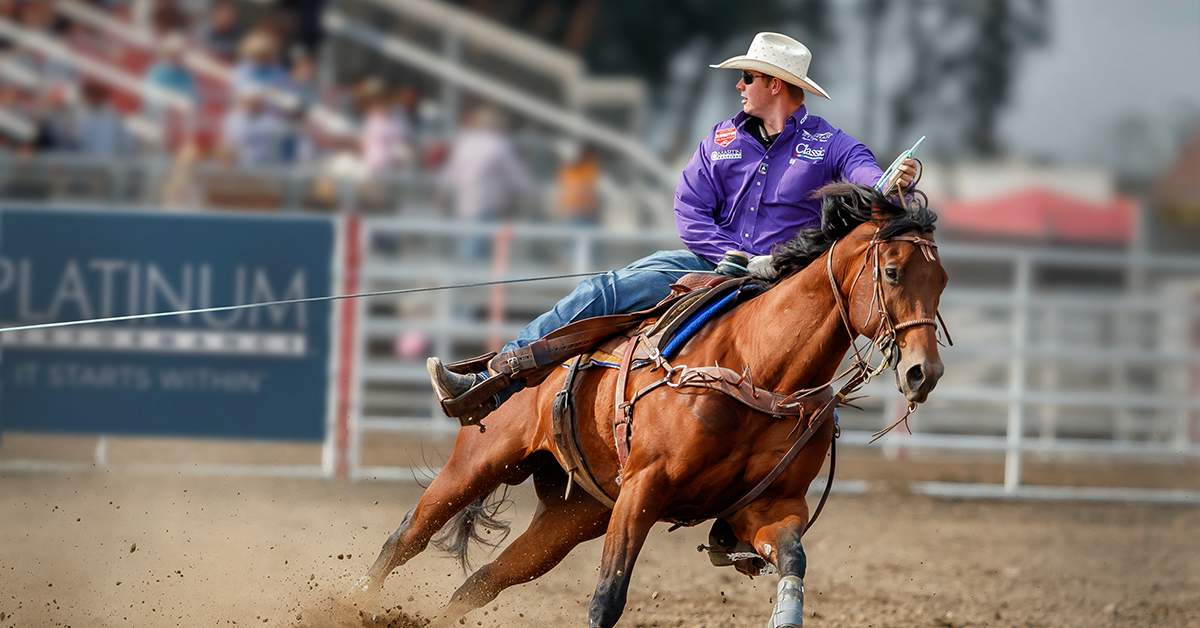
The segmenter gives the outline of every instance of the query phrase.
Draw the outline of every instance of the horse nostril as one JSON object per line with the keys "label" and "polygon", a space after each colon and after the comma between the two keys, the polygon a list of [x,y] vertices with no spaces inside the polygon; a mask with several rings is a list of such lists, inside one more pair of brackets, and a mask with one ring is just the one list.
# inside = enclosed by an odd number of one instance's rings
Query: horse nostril
{"label": "horse nostril", "polygon": [[905,373],[906,381],[910,390],[919,390],[924,381],[925,377],[922,365],[918,364],[910,367]]}

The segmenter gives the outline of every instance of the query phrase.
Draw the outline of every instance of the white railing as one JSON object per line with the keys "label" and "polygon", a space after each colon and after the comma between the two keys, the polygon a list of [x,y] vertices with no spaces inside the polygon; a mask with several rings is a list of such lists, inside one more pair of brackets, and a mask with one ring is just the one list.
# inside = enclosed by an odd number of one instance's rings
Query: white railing
{"label": "white railing", "polygon": [[24,48],[37,52],[98,80],[138,95],[157,104],[175,109],[190,117],[195,109],[190,99],[173,91],[159,87],[106,64],[80,55],[57,40],[24,28],[6,19],[0,18],[0,35],[11,39]]}
{"label": "white railing", "polygon": [[[1005,481],[1003,486],[920,484],[913,488],[928,493],[1065,499],[1128,498],[1128,491],[1024,486],[1020,474],[1026,453],[1055,456],[1083,454],[1137,456],[1160,460],[1200,459],[1200,354],[1185,330],[1200,322],[1200,258],[1135,256],[1114,252],[1076,252],[1031,248],[941,244],[940,253],[953,278],[942,299],[942,311],[957,344],[941,351],[947,373],[927,404],[911,419],[912,436],[899,428],[875,445],[895,450],[899,448],[995,452],[1005,454]],[[429,393],[422,352],[398,360],[387,348],[404,335],[428,339],[428,353],[451,359],[469,358],[516,336],[525,321],[548,309],[579,281],[570,279],[508,287],[502,295],[486,290],[432,292],[414,299],[384,297],[361,303],[357,367],[356,442],[382,431],[455,431],[457,424],[441,415]],[[360,244],[364,252],[361,289],[370,290],[477,282],[497,278],[600,271],[619,266],[658,249],[681,246],[671,232],[620,233],[541,226],[462,225],[400,219],[366,219]],[[841,411],[844,443],[867,446],[873,431],[896,420],[905,405],[886,373],[869,387],[868,412]],[[1038,276],[1065,270],[1157,279],[1132,294],[1110,276],[1107,287],[1087,293],[1049,287]],[[488,259],[457,263],[450,255],[463,239],[483,237],[521,254],[502,261],[509,270],[495,273]],[[1200,493],[1145,490],[1141,499],[1197,503]],[[388,477],[387,469],[362,467],[353,452],[351,458],[357,477]],[[400,254],[389,259],[372,252],[371,245],[389,241]],[[999,272],[1007,276],[990,287],[976,284]]]}
{"label": "white railing", "polygon": [[[314,164],[299,166],[263,166],[238,171],[211,161],[183,164],[175,159],[133,157],[111,160],[65,151],[44,153],[28,158],[0,150],[0,197],[24,203],[158,208],[164,204],[164,186],[172,173],[184,168],[186,181],[197,197],[187,204],[171,203],[172,208],[241,210],[251,206],[237,206],[236,199],[219,201],[213,197],[236,192],[248,197],[251,192],[272,203],[270,207],[254,204],[258,210],[275,209],[282,212],[339,210],[349,207],[378,212],[437,213],[432,208],[436,179],[432,175],[420,173],[393,173],[354,178],[335,175]],[[318,198],[312,192],[326,182],[332,190]],[[10,194],[11,186],[20,186],[25,192]],[[125,120],[127,125],[144,119],[132,117]]]}
{"label": "white railing", "polygon": [[[150,30],[132,25],[115,18],[107,12],[77,0],[56,0],[55,7],[63,15],[87,25],[118,41],[147,50],[154,51],[161,43]],[[187,51],[183,58],[187,68],[227,86],[231,84],[233,76],[232,68],[204,51],[192,49]],[[334,135],[352,135],[358,132],[357,124],[325,106],[317,104],[306,112],[309,119],[327,132]],[[264,97],[276,106],[291,111],[296,110],[300,103],[296,95],[286,90],[271,86],[261,86]]]}
{"label": "white railing", "polygon": [[457,87],[493,101],[542,123],[627,157],[662,185],[672,189],[680,174],[668,166],[634,137],[616,129],[595,122],[577,112],[530,94],[411,42],[384,32],[355,20],[339,11],[329,9],[323,15],[323,25],[329,32],[352,40],[383,55],[452,83]]}
{"label": "white railing", "polygon": [[388,9],[401,16],[443,33],[445,37],[461,39],[463,43],[508,60],[522,67],[551,77],[562,86],[568,104],[572,106],[601,105],[623,105],[636,110],[644,106],[645,86],[640,78],[588,78],[584,65],[578,57],[469,11],[444,2],[433,0],[370,0],[373,4]]}

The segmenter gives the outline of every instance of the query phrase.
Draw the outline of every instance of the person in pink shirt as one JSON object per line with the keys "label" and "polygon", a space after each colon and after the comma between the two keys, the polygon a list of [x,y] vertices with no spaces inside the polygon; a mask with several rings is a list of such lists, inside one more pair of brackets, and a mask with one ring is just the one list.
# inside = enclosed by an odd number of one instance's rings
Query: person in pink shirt
{"label": "person in pink shirt", "polygon": [[406,121],[394,115],[386,91],[378,80],[371,80],[363,89],[365,116],[361,134],[361,143],[362,159],[368,173],[373,176],[395,172],[405,166],[412,152],[408,149],[409,129]]}

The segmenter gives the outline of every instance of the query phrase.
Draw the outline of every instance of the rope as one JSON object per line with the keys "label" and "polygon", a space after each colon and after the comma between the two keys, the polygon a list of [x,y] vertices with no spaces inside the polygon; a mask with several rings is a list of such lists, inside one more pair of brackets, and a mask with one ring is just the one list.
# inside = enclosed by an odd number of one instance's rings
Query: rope
{"label": "rope", "polygon": [[[254,308],[331,301],[355,298],[406,294],[540,281],[597,276],[613,271],[577,273],[517,279],[497,280],[483,282],[380,291],[356,294],[315,297],[237,305],[141,314],[6,327],[0,327],[0,333],[81,325],[136,320],[181,315],[186,315]],[[716,271],[703,271],[672,268],[623,268],[622,271],[673,272],[679,273],[716,274]]]}

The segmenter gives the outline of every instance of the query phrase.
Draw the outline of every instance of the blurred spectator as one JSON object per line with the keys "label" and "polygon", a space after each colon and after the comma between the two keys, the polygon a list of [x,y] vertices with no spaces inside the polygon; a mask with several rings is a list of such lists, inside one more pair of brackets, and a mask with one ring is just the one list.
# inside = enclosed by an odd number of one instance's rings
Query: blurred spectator
{"label": "blurred spectator", "polygon": [[101,158],[110,158],[128,154],[132,145],[130,136],[125,131],[121,117],[113,107],[110,100],[111,95],[107,87],[94,81],[84,81],[81,86],[79,101],[70,111],[70,133],[74,148],[87,156]]}
{"label": "blurred spectator", "polygon": [[150,84],[180,94],[195,102],[197,97],[197,88],[195,79],[191,71],[185,64],[184,58],[187,48],[187,43],[183,35],[177,31],[165,37],[161,42],[158,60],[147,70],[144,79]]}
{"label": "blurred spectator", "polygon": [[4,138],[4,147],[16,149],[23,153],[31,152],[39,130],[36,118],[30,113],[31,106],[29,96],[17,86],[0,83],[0,115],[4,120],[3,129],[0,133]]}
{"label": "blurred spectator", "polygon": [[187,26],[187,17],[185,13],[179,6],[175,0],[155,0],[150,19],[154,34],[160,37],[181,31]]}
{"label": "blurred spectator", "polygon": [[[17,24],[20,20],[20,5],[18,0],[0,0],[0,19],[8,20]],[[14,47],[14,43],[10,39],[0,36],[0,53],[10,50]]]}
{"label": "blurred spectator", "polygon": [[68,27],[68,21],[57,13],[52,0],[31,0],[22,3],[20,11],[21,25],[28,30],[52,37],[64,33]]}
{"label": "blurred spectator", "polygon": [[37,95],[34,109],[38,130],[33,146],[38,151],[46,151],[69,150],[73,148],[69,115],[67,104],[72,95],[73,87],[64,85],[56,85]]}
{"label": "blurred spectator", "polygon": [[317,81],[317,68],[314,59],[302,48],[297,47],[293,49],[291,56],[291,64],[289,75],[291,90],[299,99],[301,109],[307,109],[317,103],[320,97],[319,87]]}
{"label": "blurred spectator", "polygon": [[287,71],[281,61],[277,40],[271,34],[257,29],[246,36],[239,47],[239,60],[234,69],[231,86],[235,96],[250,88],[255,88],[259,91],[264,88],[288,90],[291,82]]}
{"label": "blurred spectator", "polygon": [[408,128],[410,137],[415,136],[418,130],[417,126],[420,121],[419,114],[420,94],[416,88],[410,84],[404,84],[399,86],[393,91],[390,105],[393,117],[401,121]]}
{"label": "blurred spectator", "polygon": [[[38,76],[44,88],[74,85],[79,78],[74,66],[55,57],[46,57],[37,52],[17,46],[10,57],[13,62],[23,66]],[[53,3],[49,0],[33,0],[18,4],[20,30],[33,34],[41,35],[55,39],[69,31],[70,23],[56,13]]]}
{"label": "blurred spectator", "polygon": [[243,38],[244,32],[240,23],[237,7],[233,2],[221,1],[213,6],[209,20],[198,35],[203,44],[211,53],[228,62],[232,62],[237,58],[239,45]]}
{"label": "blurred spectator", "polygon": [[163,181],[161,196],[162,206],[166,209],[184,209],[202,206],[204,200],[200,183],[202,178],[198,171],[199,153],[193,144],[185,144],[177,153],[171,167]]}
{"label": "blurred spectator", "polygon": [[[449,197],[452,214],[457,220],[480,221],[495,221],[509,214],[519,200],[533,191],[532,181],[504,130],[501,115],[495,108],[485,105],[473,109],[467,116],[464,126],[455,137],[439,181],[439,196],[445,206],[445,199]],[[490,239],[485,237],[463,239],[459,253],[461,258],[471,261],[480,261],[490,257]]]}
{"label": "blurred spectator", "polygon": [[558,172],[558,197],[557,210],[559,218],[572,225],[590,226],[598,224],[599,213],[598,194],[597,188],[600,175],[600,165],[594,148],[589,145],[585,147],[576,141],[564,141],[558,149],[563,163]]}
{"label": "blurred spectator", "polygon": [[218,154],[222,160],[242,168],[252,168],[282,164],[284,150],[292,132],[290,122],[275,109],[266,105],[260,88],[250,86],[241,90],[238,95],[237,105],[228,112],[223,122],[221,138]]}
{"label": "blurred spectator", "polygon": [[289,15],[288,21],[292,32],[290,33],[305,50],[311,54],[317,50],[323,31],[320,22],[326,0],[275,0],[276,5],[284,12]]}
{"label": "blurred spectator", "polygon": [[406,120],[395,115],[382,82],[378,79],[370,79],[363,87],[361,96],[365,113],[361,137],[362,158],[368,174],[372,176],[394,172],[409,163],[411,159],[411,150],[408,146],[409,128]]}

